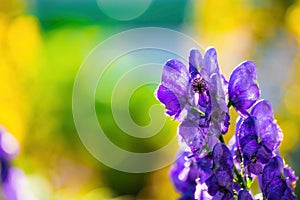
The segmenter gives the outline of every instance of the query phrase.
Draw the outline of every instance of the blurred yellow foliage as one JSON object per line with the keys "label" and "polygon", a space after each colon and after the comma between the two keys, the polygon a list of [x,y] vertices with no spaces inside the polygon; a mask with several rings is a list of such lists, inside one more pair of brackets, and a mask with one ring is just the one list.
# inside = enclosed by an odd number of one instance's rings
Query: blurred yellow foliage
{"label": "blurred yellow foliage", "polygon": [[289,8],[289,9],[287,13],[286,19],[287,27],[288,27],[290,31],[294,33],[297,39],[299,44],[300,44],[300,28],[299,24],[300,14],[300,4],[299,2]]}
{"label": "blurred yellow foliage", "polygon": [[28,92],[30,84],[30,79],[36,70],[37,64],[41,50],[41,41],[39,25],[36,19],[32,16],[27,16],[23,15],[14,18],[1,14],[0,17],[0,89],[1,93],[0,104],[0,108],[1,112],[0,117],[0,123],[13,133],[21,143],[26,131],[26,123],[27,117],[30,112],[28,105]]}
{"label": "blurred yellow foliage", "polygon": [[13,20],[10,24],[7,31],[7,46],[8,56],[13,60],[14,64],[23,69],[29,68],[34,69],[37,63],[37,57],[41,50],[41,38],[40,34],[39,25],[35,17],[31,16],[20,16]]}

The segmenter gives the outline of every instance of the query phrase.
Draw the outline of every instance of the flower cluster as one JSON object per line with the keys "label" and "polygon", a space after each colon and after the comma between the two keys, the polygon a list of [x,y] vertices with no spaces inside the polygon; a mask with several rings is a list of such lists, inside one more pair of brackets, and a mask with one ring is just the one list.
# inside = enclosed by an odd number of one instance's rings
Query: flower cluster
{"label": "flower cluster", "polygon": [[[223,199],[221,200],[233,199],[248,200],[262,198],[270,200],[283,199],[297,199],[293,191],[296,184],[297,178],[291,168],[285,165],[278,148],[283,138],[282,132],[275,120],[270,101],[260,99],[260,91],[257,80],[256,65],[250,61],[243,62],[234,69],[228,81],[219,69],[216,50],[212,48],[208,48],[203,57],[198,50],[191,50],[189,58],[189,70],[181,61],[173,59],[168,61],[164,67],[161,82],[156,92],[156,97],[166,106],[166,114],[180,122],[178,129],[181,147],[176,161],[170,171],[170,175],[176,189],[181,195],[181,200]],[[227,133],[230,119],[229,108],[234,108],[239,115],[236,124],[236,132],[227,146],[223,139],[223,134]],[[256,179],[259,183],[261,193],[254,196],[251,190],[251,185]]]}

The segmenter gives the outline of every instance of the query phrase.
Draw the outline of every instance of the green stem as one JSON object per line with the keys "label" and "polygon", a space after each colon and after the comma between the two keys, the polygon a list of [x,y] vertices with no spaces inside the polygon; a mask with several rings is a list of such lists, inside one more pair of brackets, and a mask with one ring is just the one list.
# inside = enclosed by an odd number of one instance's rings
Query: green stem
{"label": "green stem", "polygon": [[227,105],[228,109],[233,105],[231,101],[229,101]]}
{"label": "green stem", "polygon": [[200,116],[206,116],[204,115],[206,114],[197,108],[193,106],[191,106],[191,110],[192,109],[199,113]]}
{"label": "green stem", "polygon": [[242,175],[241,177],[241,173],[240,175],[235,165],[234,166],[234,172],[237,177],[237,180],[239,184],[240,184],[242,188],[248,189],[247,186],[244,181]]}
{"label": "green stem", "polygon": [[224,144],[225,144],[225,142],[222,134],[221,136],[220,134],[219,138],[220,142]]}

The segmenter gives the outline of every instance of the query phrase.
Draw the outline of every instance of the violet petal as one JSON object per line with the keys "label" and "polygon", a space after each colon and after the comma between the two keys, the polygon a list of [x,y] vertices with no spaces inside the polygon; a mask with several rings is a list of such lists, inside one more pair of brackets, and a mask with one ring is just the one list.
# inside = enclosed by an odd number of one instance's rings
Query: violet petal
{"label": "violet petal", "polygon": [[250,61],[245,61],[235,68],[232,73],[229,80],[228,91],[229,99],[230,103],[234,106],[234,108],[242,114],[247,115],[247,109],[249,109],[259,98],[260,94],[260,90],[257,83],[257,78],[256,67],[254,63]]}

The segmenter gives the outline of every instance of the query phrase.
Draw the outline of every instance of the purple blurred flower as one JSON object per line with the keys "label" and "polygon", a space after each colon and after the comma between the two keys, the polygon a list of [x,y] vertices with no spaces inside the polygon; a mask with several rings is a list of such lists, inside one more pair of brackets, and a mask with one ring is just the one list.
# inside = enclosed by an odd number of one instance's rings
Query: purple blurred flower
{"label": "purple blurred flower", "polygon": [[237,128],[237,135],[238,145],[242,154],[243,158],[244,164],[247,167],[248,171],[258,176],[262,171],[264,163],[265,164],[274,156],[275,152],[279,145],[282,140],[282,133],[279,127],[274,119],[273,114],[272,108],[270,102],[266,100],[261,100],[254,105],[251,112],[250,116],[248,118],[239,120]]}
{"label": "purple blurred flower", "polygon": [[19,145],[17,141],[13,135],[12,135],[7,131],[4,128],[0,127],[0,159],[12,159],[15,157],[16,157],[19,152]]}
{"label": "purple blurred flower", "polygon": [[212,197],[213,195],[213,199],[234,199],[233,196],[234,195],[233,190],[233,180],[234,176],[233,173],[234,169],[233,158],[232,158],[230,150],[227,148],[225,144],[221,143],[217,143],[214,147],[212,154],[213,162],[213,173],[205,182],[208,188],[208,192]]}
{"label": "purple blurred flower", "polygon": [[179,152],[178,155],[179,156],[176,161],[171,168],[169,172],[172,181],[177,191],[183,195],[184,196],[194,196],[194,194],[196,187],[196,181],[195,181],[198,177],[198,171],[197,164],[194,160],[193,158],[189,158],[187,157],[191,154],[187,152],[181,153],[183,152]]}
{"label": "purple blurred flower", "polygon": [[178,121],[182,122],[179,127],[178,132],[181,136],[183,140],[189,147],[192,152],[201,152],[204,148],[211,150],[214,145],[217,141],[217,137],[222,133],[226,133],[229,125],[229,120],[228,109],[226,105],[224,86],[226,82],[220,73],[220,70],[218,65],[216,52],[214,48],[208,48],[203,58],[198,50],[191,50],[189,58],[189,72],[185,65],[179,61],[174,59],[167,62],[164,67],[161,83],[156,92],[157,98],[165,105],[167,114],[174,117]]}
{"label": "purple blurred flower", "polygon": [[10,167],[8,172],[8,176],[6,181],[2,183],[2,187],[3,197],[4,200],[36,200],[37,198],[33,195],[29,189],[27,179],[23,171],[20,169],[14,167]]}
{"label": "purple blurred flower", "polygon": [[11,166],[11,160],[16,157],[19,151],[19,145],[15,137],[8,132],[4,128],[0,127],[0,158],[1,178],[0,182],[2,187],[1,199],[8,200],[36,200],[35,196],[28,190],[27,184],[27,180],[22,170]]}
{"label": "purple blurred flower", "polygon": [[8,131],[7,132],[4,128],[0,127],[0,154],[1,182],[3,182],[7,180],[9,168],[11,167],[10,161],[18,154],[19,150],[19,145],[17,141],[14,137],[15,136],[11,135]]}
{"label": "purple blurred flower", "polygon": [[296,199],[296,197],[292,189],[288,184],[284,173],[284,164],[282,158],[279,156],[275,156],[265,165],[261,178],[261,188],[265,198],[268,200],[291,200]]}
{"label": "purple blurred flower", "polygon": [[260,94],[260,90],[258,86],[257,79],[256,67],[254,63],[250,61],[245,61],[235,68],[232,73],[229,80],[228,91],[229,100],[229,104],[233,106],[241,115],[246,116],[248,115],[247,109],[249,109],[259,98]]}

